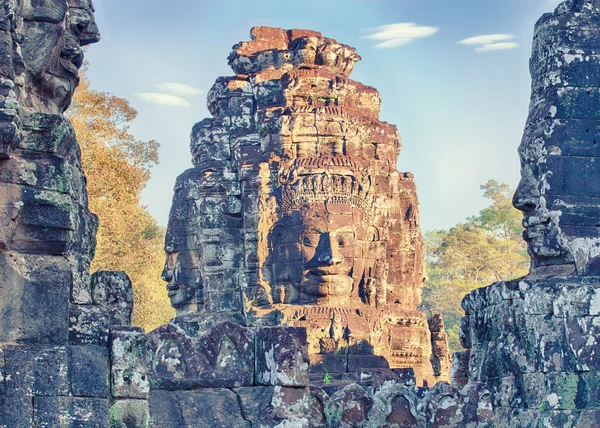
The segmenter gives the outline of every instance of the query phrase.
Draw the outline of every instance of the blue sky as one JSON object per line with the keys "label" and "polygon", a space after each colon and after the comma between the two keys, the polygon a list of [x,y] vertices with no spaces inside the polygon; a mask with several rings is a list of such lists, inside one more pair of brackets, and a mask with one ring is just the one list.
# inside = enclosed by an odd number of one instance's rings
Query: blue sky
{"label": "blue sky", "polygon": [[[398,126],[404,145],[398,164],[399,171],[413,171],[418,186],[423,230],[450,227],[488,205],[478,186],[493,178],[516,187],[519,177],[519,160],[516,152],[527,116],[530,88],[528,66],[534,22],[545,12],[552,11],[560,0],[305,0],[292,2],[265,0],[173,0],[167,3],[163,0],[95,0],[96,16],[103,40],[88,49],[89,77],[94,89],[109,92],[128,99],[140,114],[130,129],[138,139],[157,139],[161,144],[160,161],[143,196],[143,202],[160,223],[166,226],[175,178],[190,166],[189,135],[193,124],[208,116],[205,95],[218,76],[232,74],[226,59],[234,43],[249,39],[249,28],[259,25],[313,29],[357,49],[363,59],[356,66],[351,78],[377,88],[382,96],[382,119]],[[378,39],[364,37],[385,31]],[[402,23],[406,25],[378,28]],[[473,40],[477,36],[492,36]]]}

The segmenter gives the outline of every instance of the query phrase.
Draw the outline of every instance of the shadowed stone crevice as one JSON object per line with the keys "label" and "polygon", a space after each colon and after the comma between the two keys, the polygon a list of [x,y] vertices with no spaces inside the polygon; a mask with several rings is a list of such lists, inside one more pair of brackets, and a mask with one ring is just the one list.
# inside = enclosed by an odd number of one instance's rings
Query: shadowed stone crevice
{"label": "shadowed stone crevice", "polygon": [[[252,427],[252,422],[247,416],[245,413],[244,409],[240,395],[236,393],[237,401],[238,401],[238,405],[240,409],[242,418],[250,424],[250,427]],[[234,393],[236,392],[234,391],[233,391]]]}

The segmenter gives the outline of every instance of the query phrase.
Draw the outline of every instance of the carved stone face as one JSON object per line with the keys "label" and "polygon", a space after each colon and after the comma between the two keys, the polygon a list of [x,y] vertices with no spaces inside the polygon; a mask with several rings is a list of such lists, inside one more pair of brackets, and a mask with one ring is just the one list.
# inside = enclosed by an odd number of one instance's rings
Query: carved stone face
{"label": "carved stone face", "polygon": [[197,271],[197,258],[190,260],[191,252],[181,244],[182,237],[181,234],[183,223],[174,219],[170,219],[166,233],[165,250],[166,258],[165,265],[162,275],[163,281],[167,282],[166,288],[168,297],[172,307],[176,309],[177,316],[184,315],[193,311],[196,309],[196,282],[193,274]]}
{"label": "carved stone face", "polygon": [[192,312],[195,306],[195,290],[194,286],[184,280],[184,276],[178,251],[171,249],[167,249],[165,266],[162,275],[162,279],[167,282],[167,294],[172,307],[176,309],[178,316]]}
{"label": "carved stone face", "polygon": [[[519,150],[521,161],[521,179],[513,199],[513,205],[524,213],[523,224],[525,228],[523,235],[528,244],[528,250],[532,258],[533,268],[552,265],[575,265],[578,274],[589,275],[600,272],[600,240],[597,229],[598,216],[597,201],[600,196],[600,182],[598,178],[600,171],[594,156],[593,128],[591,123],[566,121],[548,122],[551,132],[543,128],[527,131]],[[582,135],[579,147],[573,148],[572,135]],[[540,132],[545,132],[553,138],[539,136]]]}
{"label": "carved stone face", "polygon": [[302,255],[302,271],[303,275],[300,284],[300,289],[307,294],[319,297],[328,296],[349,295],[353,285],[352,273],[354,253],[356,245],[352,224],[348,224],[344,219],[336,216],[327,216],[324,220],[317,217],[304,219],[305,223],[300,238],[300,244]]}
{"label": "carved stone face", "polygon": [[324,202],[317,202],[301,209],[274,227],[271,235],[274,281],[276,286],[284,286],[288,295],[290,286],[299,295],[301,303],[311,303],[325,301],[330,302],[334,301],[339,303],[349,297],[354,289],[355,259],[360,256],[361,252],[352,212],[357,210],[348,204],[331,204]]}
{"label": "carved stone face", "polygon": [[94,18],[94,8],[91,0],[45,0],[41,1],[23,0],[23,14],[22,39],[20,43],[25,74],[26,95],[24,106],[29,111],[58,114],[62,113],[69,106],[72,95],[78,82],[78,71],[84,61],[82,47],[99,41],[100,37]]}
{"label": "carved stone face", "polygon": [[524,214],[523,225],[525,229],[523,237],[528,244],[528,250],[534,261],[542,262],[561,257],[566,257],[566,248],[560,233],[559,224],[560,214],[548,209],[545,196],[543,192],[546,187],[546,173],[540,171],[541,164],[532,162],[524,162],[521,173],[522,177],[513,198],[513,205]]}

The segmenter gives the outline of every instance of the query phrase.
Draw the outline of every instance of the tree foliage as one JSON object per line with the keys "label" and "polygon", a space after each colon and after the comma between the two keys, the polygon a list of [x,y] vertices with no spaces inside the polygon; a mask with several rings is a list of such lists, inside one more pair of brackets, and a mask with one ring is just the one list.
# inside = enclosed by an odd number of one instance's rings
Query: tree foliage
{"label": "tree foliage", "polygon": [[511,198],[512,192],[508,185],[491,180],[481,187],[485,197],[492,200],[492,204],[480,211],[478,215],[472,217],[448,230],[436,230],[425,233],[426,253],[426,262],[428,278],[423,290],[423,303],[420,308],[429,313],[439,313],[443,315],[452,351],[462,350],[458,336],[460,320],[464,313],[460,305],[463,297],[471,291],[498,281],[515,278],[527,274],[529,262],[525,243],[522,238],[522,214],[512,207]]}
{"label": "tree foliage", "polygon": [[100,222],[97,238],[96,254],[92,264],[92,270],[124,270],[132,280],[135,296],[133,323],[148,329],[161,325],[173,316],[165,291],[164,283],[160,278],[164,260],[163,246],[165,230],[159,226],[141,203],[141,193],[150,178],[150,170],[158,161],[159,144],[155,141],[139,141],[130,132],[129,123],[135,119],[137,112],[126,100],[108,93],[93,91],[83,71],[80,84],[75,92],[68,115],[76,132],[81,151],[83,168],[86,175],[90,210],[99,216]]}

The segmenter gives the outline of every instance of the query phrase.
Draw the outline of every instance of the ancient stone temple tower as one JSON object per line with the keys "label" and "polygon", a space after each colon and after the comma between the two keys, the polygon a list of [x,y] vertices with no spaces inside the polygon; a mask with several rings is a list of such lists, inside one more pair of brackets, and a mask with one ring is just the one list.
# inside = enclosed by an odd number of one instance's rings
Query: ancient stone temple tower
{"label": "ancient stone temple tower", "polygon": [[191,149],[195,167],[182,174],[177,181],[167,236],[165,278],[168,282],[169,296],[181,319],[197,319],[206,327],[223,318],[251,325],[289,325],[307,327],[312,367],[317,377],[354,372],[362,368],[414,368],[418,381],[434,382],[448,377],[449,359],[443,331],[436,335],[432,356],[432,340],[426,317],[417,311],[423,279],[423,244],[419,223],[419,206],[412,174],[398,172],[395,165],[402,145],[396,127],[379,120],[380,100],[377,90],[348,78],[359,58],[354,49],[312,31],[256,27],[251,30],[252,41],[236,45],[228,60],[236,76],[219,78],[208,95],[208,106],[213,118],[203,120],[193,128]]}

